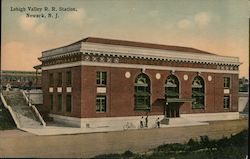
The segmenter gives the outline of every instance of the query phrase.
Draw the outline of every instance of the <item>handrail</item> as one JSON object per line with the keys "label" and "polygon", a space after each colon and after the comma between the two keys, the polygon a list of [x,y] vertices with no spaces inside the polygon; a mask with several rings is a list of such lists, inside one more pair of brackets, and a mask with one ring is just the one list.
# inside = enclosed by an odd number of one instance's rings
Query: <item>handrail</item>
{"label": "handrail", "polygon": [[46,124],[41,116],[39,112],[35,106],[31,104],[31,100],[30,102],[27,96],[23,90],[22,92],[23,96],[25,99],[29,107],[33,107],[32,108],[35,112],[43,126],[44,127],[46,127]]}
{"label": "handrail", "polygon": [[8,109],[18,129],[19,128],[20,130],[21,127],[19,121],[20,123],[20,121],[16,113],[12,110],[11,106],[9,106],[6,102],[2,93],[0,93],[1,98],[1,102],[2,101],[5,108]]}

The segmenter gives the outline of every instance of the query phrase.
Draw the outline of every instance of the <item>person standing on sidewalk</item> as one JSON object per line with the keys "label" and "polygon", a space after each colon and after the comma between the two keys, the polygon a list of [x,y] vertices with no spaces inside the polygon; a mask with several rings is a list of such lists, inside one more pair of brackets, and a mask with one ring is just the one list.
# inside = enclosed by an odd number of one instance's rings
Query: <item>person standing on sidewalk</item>
{"label": "person standing on sidewalk", "polygon": [[157,127],[158,128],[160,128],[160,123],[159,116],[156,121]]}
{"label": "person standing on sidewalk", "polygon": [[148,127],[148,114],[145,119],[145,127]]}
{"label": "person standing on sidewalk", "polygon": [[140,128],[143,128],[143,117],[142,115],[140,122]]}

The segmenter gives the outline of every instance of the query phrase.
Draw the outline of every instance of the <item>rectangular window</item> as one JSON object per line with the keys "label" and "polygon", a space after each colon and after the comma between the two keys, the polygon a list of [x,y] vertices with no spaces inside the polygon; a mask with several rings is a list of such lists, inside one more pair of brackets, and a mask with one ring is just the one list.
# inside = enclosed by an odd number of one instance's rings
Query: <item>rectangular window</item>
{"label": "rectangular window", "polygon": [[49,76],[49,85],[52,86],[54,85],[54,77],[53,73],[50,73]]}
{"label": "rectangular window", "polygon": [[53,112],[53,103],[54,105],[53,95],[50,95],[50,108]]}
{"label": "rectangular window", "polygon": [[224,96],[224,109],[229,109],[230,107],[230,96]]}
{"label": "rectangular window", "polygon": [[67,86],[71,86],[72,82],[72,76],[71,71],[68,71],[66,74],[66,82]]}
{"label": "rectangular window", "polygon": [[224,88],[230,88],[230,77],[224,77]]}
{"label": "rectangular window", "polygon": [[66,111],[68,112],[72,112],[72,96],[71,95],[67,95],[66,98]]}
{"label": "rectangular window", "polygon": [[96,99],[96,112],[106,112],[106,96],[97,96]]}
{"label": "rectangular window", "polygon": [[57,86],[62,86],[62,72],[59,72],[57,76]]}
{"label": "rectangular window", "polygon": [[97,72],[96,75],[96,84],[99,85],[106,85],[106,83],[107,73],[105,72]]}
{"label": "rectangular window", "polygon": [[62,95],[58,95],[58,111],[61,112],[62,110]]}

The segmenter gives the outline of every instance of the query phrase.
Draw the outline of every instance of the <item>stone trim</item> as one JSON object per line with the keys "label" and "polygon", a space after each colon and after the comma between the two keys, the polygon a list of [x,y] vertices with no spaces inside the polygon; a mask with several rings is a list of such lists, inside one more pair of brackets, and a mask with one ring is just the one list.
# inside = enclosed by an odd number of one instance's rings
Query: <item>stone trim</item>
{"label": "stone trim", "polygon": [[180,114],[180,117],[185,118],[189,120],[200,121],[208,121],[225,120],[234,120],[239,119],[239,112],[222,112],[220,113],[205,113],[189,114]]}
{"label": "stone trim", "polygon": [[79,61],[77,62],[67,63],[55,65],[48,66],[44,66],[43,65],[42,70],[47,70],[63,68],[78,66],[96,66],[107,67],[126,68],[143,68],[148,69],[163,70],[167,70],[172,71],[170,70],[180,71],[197,72],[201,72],[220,73],[224,73],[235,74],[239,74],[239,71],[237,70],[219,70],[213,69],[195,68],[176,67],[166,66],[147,65],[131,64],[113,63],[105,63],[97,62],[99,63],[88,61]]}

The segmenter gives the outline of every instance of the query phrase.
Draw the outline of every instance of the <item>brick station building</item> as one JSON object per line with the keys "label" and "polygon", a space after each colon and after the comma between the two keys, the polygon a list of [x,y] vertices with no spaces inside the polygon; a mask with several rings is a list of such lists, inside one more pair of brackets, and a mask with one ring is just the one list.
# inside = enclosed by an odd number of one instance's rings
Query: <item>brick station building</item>
{"label": "brick station building", "polygon": [[155,120],[157,117],[173,119],[179,118],[200,121],[234,119],[239,118],[238,107],[238,89],[239,57],[234,57],[222,56],[192,48],[186,47],[163,45],[147,43],[108,39],[89,37],[66,46],[44,51],[39,59],[42,63],[42,84],[44,105],[50,110],[50,114],[55,120],[77,126],[84,127],[92,127],[105,125],[106,123],[119,122],[136,121],[140,120],[141,116],[149,115],[149,119]]}

